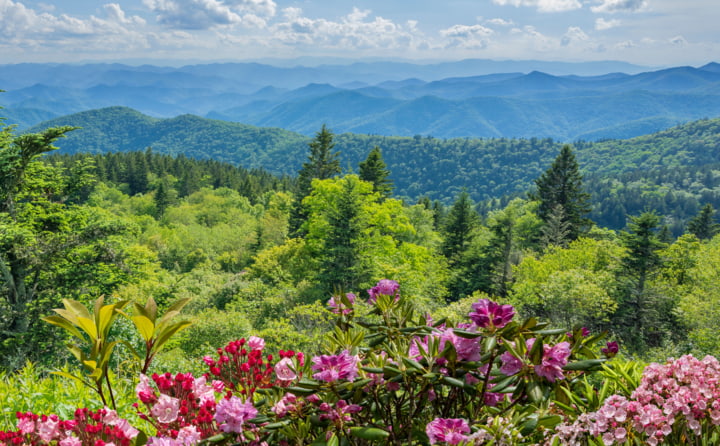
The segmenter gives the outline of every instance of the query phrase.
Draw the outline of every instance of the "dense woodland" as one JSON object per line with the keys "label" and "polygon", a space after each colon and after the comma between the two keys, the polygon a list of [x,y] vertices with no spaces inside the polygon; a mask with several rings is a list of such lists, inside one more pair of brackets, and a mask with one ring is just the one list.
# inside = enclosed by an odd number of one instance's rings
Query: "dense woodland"
{"label": "dense woodland", "polygon": [[[720,267],[720,241],[715,214],[718,165],[693,166],[713,157],[711,151],[675,151],[676,157],[691,160],[682,167],[635,170],[613,177],[583,176],[576,157],[586,146],[562,146],[548,162],[534,160],[538,174],[525,194],[480,205],[461,188],[448,204],[425,196],[415,201],[394,198],[395,184],[381,145],[370,147],[371,136],[360,147],[368,147],[362,161],[346,167],[341,160],[342,140],[324,126],[305,147],[306,159],[295,176],[278,176],[258,168],[246,169],[219,162],[157,153],[151,150],[122,153],[53,155],[51,143],[76,130],[65,126],[18,136],[7,126],[0,135],[0,312],[2,368],[9,371],[21,368],[27,360],[53,368],[68,360],[60,347],[66,338],[39,320],[68,297],[88,304],[100,296],[144,302],[152,296],[161,308],[181,298],[192,298],[185,311],[194,325],[180,333],[153,363],[158,369],[198,367],[188,362],[224,342],[252,334],[263,336],[272,348],[315,349],[330,326],[330,314],[323,308],[328,297],[341,290],[363,293],[380,279],[388,277],[403,284],[402,294],[434,317],[463,315],[470,300],[485,296],[514,305],[523,316],[539,315],[562,328],[584,327],[608,333],[623,346],[623,355],[651,360],[690,352],[720,354],[716,329]],[[649,142],[637,147],[625,143],[640,168],[653,165]],[[507,140],[535,150],[526,156],[552,150],[553,143],[545,140]],[[704,121],[664,133],[701,132],[720,121]],[[616,143],[593,144],[598,163],[606,158],[599,149]],[[460,175],[439,163],[426,166],[451,175]],[[472,141],[454,140],[446,143],[457,150]],[[718,149],[710,139],[696,142],[700,147]],[[674,220],[664,217],[664,212],[688,218]],[[621,165],[605,164],[608,171],[620,171]],[[398,169],[419,169],[405,164]]]}

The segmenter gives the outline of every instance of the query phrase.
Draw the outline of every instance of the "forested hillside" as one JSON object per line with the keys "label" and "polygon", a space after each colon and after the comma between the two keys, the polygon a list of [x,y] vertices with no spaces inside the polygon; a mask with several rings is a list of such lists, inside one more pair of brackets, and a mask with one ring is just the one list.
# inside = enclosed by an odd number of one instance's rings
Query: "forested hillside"
{"label": "forested hillside", "polygon": [[[597,142],[578,141],[573,144],[582,171],[591,187],[594,220],[604,226],[620,230],[626,225],[628,214],[637,214],[646,208],[658,211],[677,236],[689,218],[697,213],[702,202],[719,206],[716,164],[720,158],[720,119],[697,121],[652,134],[625,140],[609,140]],[[421,196],[448,204],[464,189],[474,201],[483,203],[486,209],[494,209],[516,196],[523,196],[532,186],[532,182],[558,153],[561,144],[549,139],[441,139],[426,137],[389,137],[341,133],[334,138],[342,167],[356,166],[376,146],[380,148],[395,186],[395,195],[416,202]],[[98,153],[152,149],[155,153],[178,154],[193,158],[218,160],[249,168],[262,168],[279,175],[291,175],[300,168],[308,138],[278,129],[261,128],[188,116],[164,120],[147,117],[127,108],[109,108],[56,119],[42,125],[70,125],[83,127],[57,143],[63,153]]]}

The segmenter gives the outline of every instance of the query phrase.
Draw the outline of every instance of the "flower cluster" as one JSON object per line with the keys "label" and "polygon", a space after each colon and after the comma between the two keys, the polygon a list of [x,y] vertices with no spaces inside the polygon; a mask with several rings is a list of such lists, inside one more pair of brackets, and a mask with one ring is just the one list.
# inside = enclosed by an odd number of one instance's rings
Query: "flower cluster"
{"label": "flower cluster", "polygon": [[506,326],[513,318],[515,313],[514,308],[510,305],[501,305],[488,299],[482,299],[477,302],[472,304],[472,311],[467,315],[477,326],[483,328],[500,329]]}
{"label": "flower cluster", "polygon": [[330,311],[336,314],[346,315],[351,313],[353,311],[352,307],[357,299],[356,295],[352,293],[346,293],[344,297],[339,295],[331,297],[327,304],[330,309]]}
{"label": "flower cluster", "polygon": [[587,433],[594,437],[601,437],[605,445],[622,444],[632,436],[644,438],[643,443],[653,446],[664,443],[671,444],[687,443],[681,439],[693,436],[700,436],[705,428],[720,426],[720,363],[716,358],[708,356],[701,360],[687,355],[675,360],[670,360],[665,364],[652,363],[645,369],[640,385],[634,391],[629,399],[618,395],[609,397],[598,411],[587,414],[579,419],[572,425],[560,427],[557,436],[568,444],[582,444],[578,432]]}
{"label": "flower cluster", "polygon": [[368,304],[375,304],[377,300],[378,296],[383,295],[394,297],[396,302],[400,298],[399,289],[399,285],[396,281],[388,279],[382,279],[373,287],[367,291],[369,295]]}
{"label": "flower cluster", "polygon": [[273,366],[273,355],[262,353],[266,343],[262,338],[251,336],[247,340],[243,338],[229,343],[223,348],[217,349],[218,359],[214,359],[210,356],[205,356],[203,360],[209,368],[210,375],[219,380],[229,389],[251,397],[258,388],[269,388],[275,385],[286,386],[293,380],[299,377],[296,371],[297,367],[304,364],[304,353],[291,351],[280,351],[280,361]]}
{"label": "flower cluster", "polygon": [[9,432],[0,431],[0,444],[9,446],[50,444],[55,442],[60,446],[130,446],[140,431],[131,426],[127,420],[119,417],[115,411],[106,408],[95,411],[84,408],[76,409],[73,420],[60,420],[57,415],[39,415],[28,412],[24,413],[20,412],[16,413],[18,430]]}
{"label": "flower cluster", "polygon": [[[560,379],[564,379],[563,368],[568,362],[571,352],[570,343],[564,341],[552,346],[543,343],[543,353],[541,362],[533,367],[534,371],[539,377],[543,377],[552,383]],[[504,352],[500,357],[502,364],[500,368],[500,372],[508,376],[516,375],[524,366],[526,362],[509,352]],[[535,338],[531,338],[526,341],[527,351],[530,352],[534,346]]]}
{"label": "flower cluster", "polygon": [[153,374],[151,378],[155,385],[151,385],[150,378],[141,374],[140,381],[135,390],[139,399],[145,406],[149,413],[143,413],[135,403],[141,418],[150,422],[156,429],[159,437],[197,439],[207,438],[217,433],[217,426],[215,422],[216,402],[217,395],[225,392],[225,385],[219,381],[214,381],[209,385],[205,377],[194,378],[191,374],[179,373],[175,375],[167,373],[162,375]]}
{"label": "flower cluster", "polygon": [[356,355],[350,355],[349,350],[345,350],[337,355],[323,355],[312,357],[313,364],[311,369],[315,372],[312,377],[318,380],[328,382],[334,382],[340,380],[352,381],[358,376],[358,367],[359,357]]}
{"label": "flower cluster", "polygon": [[426,425],[426,432],[431,444],[437,444],[456,445],[468,439],[466,434],[470,434],[470,428],[466,420],[461,419],[437,418]]}

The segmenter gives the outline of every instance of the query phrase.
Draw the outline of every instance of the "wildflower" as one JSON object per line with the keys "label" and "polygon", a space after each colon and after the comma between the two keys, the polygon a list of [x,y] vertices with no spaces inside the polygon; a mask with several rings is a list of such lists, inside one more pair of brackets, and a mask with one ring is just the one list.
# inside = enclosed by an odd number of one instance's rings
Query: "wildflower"
{"label": "wildflower", "polygon": [[341,296],[333,296],[329,299],[328,303],[328,307],[330,307],[332,312],[336,314],[341,314],[345,315],[352,312],[352,306],[355,302],[357,298],[355,294],[351,293],[347,293],[345,296],[351,307],[346,306]]}
{"label": "wildflower", "polygon": [[612,342],[607,342],[606,347],[601,349],[601,351],[606,357],[610,358],[615,356],[619,351],[619,346],[617,342],[615,341],[610,341]]}
{"label": "wildflower", "polygon": [[484,328],[503,328],[511,321],[515,314],[514,309],[511,305],[501,305],[488,299],[482,299],[477,302],[472,304],[472,311],[468,315],[471,320],[479,327]]}
{"label": "wildflower", "polygon": [[466,434],[470,433],[470,429],[466,421],[462,419],[449,419],[437,418],[426,425],[426,432],[431,444],[435,444],[442,443],[452,445],[456,445],[468,438]]}
{"label": "wildflower", "polygon": [[184,446],[192,446],[198,443],[201,439],[201,434],[194,425],[188,425],[190,426],[185,426],[178,431],[177,440],[180,443]]}
{"label": "wildflower", "polygon": [[313,363],[312,370],[316,372],[312,377],[316,379],[327,382],[333,382],[339,380],[353,381],[358,373],[358,365],[359,359],[357,355],[351,356],[348,350],[344,350],[340,355],[326,355],[316,356],[312,358]]}
{"label": "wildflower", "polygon": [[399,300],[399,285],[397,281],[386,279],[382,279],[372,288],[367,291],[370,296],[368,303],[373,304],[377,301],[377,297],[380,295],[395,296],[395,301]]}
{"label": "wildflower", "polygon": [[161,423],[171,423],[177,419],[180,404],[179,399],[163,394],[161,394],[157,402],[153,406],[151,410],[152,415]]}
{"label": "wildflower", "polygon": [[502,364],[500,368],[500,372],[508,376],[514,375],[519,372],[522,368],[523,364],[522,360],[516,357],[509,352],[504,352],[500,357]]}
{"label": "wildflower", "polygon": [[293,364],[291,358],[285,357],[278,362],[274,367],[275,374],[279,380],[284,381],[290,381],[296,379],[297,375],[293,369]]}
{"label": "wildflower", "polygon": [[544,345],[544,352],[541,364],[535,366],[535,371],[538,376],[545,377],[549,382],[554,382],[558,379],[563,379],[564,377],[562,369],[567,363],[570,353],[570,344],[567,342],[562,342],[551,347],[547,345]]}
{"label": "wildflower", "polygon": [[230,432],[241,433],[243,430],[242,425],[247,421],[257,416],[258,412],[250,400],[244,402],[236,396],[231,396],[229,399],[225,398],[218,402],[216,409],[215,420],[219,423],[221,423],[220,428],[225,432]]}
{"label": "wildflower", "polygon": [[254,336],[252,336],[248,338],[247,344],[250,348],[252,350],[261,350],[265,347],[265,343],[264,339]]}

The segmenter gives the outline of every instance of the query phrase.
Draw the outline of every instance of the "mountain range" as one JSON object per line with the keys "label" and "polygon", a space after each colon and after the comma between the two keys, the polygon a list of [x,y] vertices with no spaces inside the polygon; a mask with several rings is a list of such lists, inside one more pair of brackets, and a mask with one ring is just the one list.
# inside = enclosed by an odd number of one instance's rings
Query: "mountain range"
{"label": "mountain range", "polygon": [[720,116],[720,64],[710,63],[700,67],[678,67],[643,71],[643,67],[617,63],[571,64],[473,60],[442,64],[422,64],[403,62],[368,62],[343,65],[298,66],[282,67],[256,63],[207,64],[178,67],[135,66],[116,64],[75,65],[67,64],[34,64],[0,65],[0,87],[7,91],[0,96],[8,122],[25,129],[49,119],[85,111],[123,105],[155,118],[170,118],[186,114],[262,127],[280,127],[309,137],[325,123],[337,133],[348,132],[375,135],[502,138],[552,138],[560,141],[595,140],[632,137],[659,131],[684,122]]}
{"label": "mountain range", "polygon": [[[450,203],[460,190],[467,190],[476,202],[524,193],[549,165],[560,150],[561,143],[548,138],[489,138],[481,139],[461,138],[443,139],[419,136],[407,137],[341,133],[334,136],[335,148],[339,153],[341,165],[346,172],[357,171],[357,166],[375,146],[379,147],[390,172],[397,196],[415,200],[422,196]],[[30,129],[35,132],[51,126],[67,125],[81,127],[56,143],[63,153],[98,153],[145,150],[150,147],[154,152],[227,162],[247,168],[262,168],[279,175],[295,175],[307,158],[309,137],[279,128],[263,128],[188,115],[162,119],[150,117],[125,107],[110,107],[53,119]],[[625,173],[646,172],[656,169],[698,168],[704,166],[720,171],[720,118],[696,121],[651,134],[622,140],[578,141],[574,145],[581,168],[588,175],[607,178]]]}

